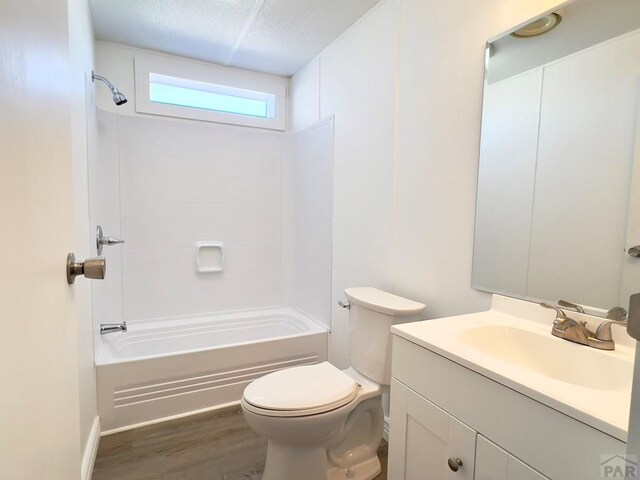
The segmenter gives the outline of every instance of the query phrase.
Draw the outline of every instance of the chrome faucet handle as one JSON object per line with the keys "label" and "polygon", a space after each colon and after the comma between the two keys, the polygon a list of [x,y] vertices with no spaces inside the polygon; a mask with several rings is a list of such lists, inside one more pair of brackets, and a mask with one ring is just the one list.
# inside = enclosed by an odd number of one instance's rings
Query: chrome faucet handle
{"label": "chrome faucet handle", "polygon": [[586,313],[584,309],[581,305],[567,301],[561,299],[561,300],[558,301],[558,305],[564,308],[569,308],[574,310],[579,313]]}

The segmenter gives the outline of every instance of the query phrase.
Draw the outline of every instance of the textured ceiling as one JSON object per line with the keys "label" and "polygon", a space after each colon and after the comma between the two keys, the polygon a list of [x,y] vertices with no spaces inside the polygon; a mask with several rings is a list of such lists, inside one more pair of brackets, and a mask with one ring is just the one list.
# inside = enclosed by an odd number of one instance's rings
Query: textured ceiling
{"label": "textured ceiling", "polygon": [[231,66],[286,76],[291,76],[322,50],[380,0],[90,0],[91,11],[97,39],[165,52]]}

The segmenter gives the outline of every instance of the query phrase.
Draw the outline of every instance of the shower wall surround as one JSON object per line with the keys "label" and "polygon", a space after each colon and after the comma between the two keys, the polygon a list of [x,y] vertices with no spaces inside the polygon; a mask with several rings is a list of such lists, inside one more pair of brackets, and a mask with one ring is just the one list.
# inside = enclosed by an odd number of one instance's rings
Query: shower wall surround
{"label": "shower wall surround", "polygon": [[[240,308],[252,308],[280,304],[280,264],[281,136],[262,130],[228,127],[222,125],[122,116],[119,123],[121,212],[123,234],[127,241],[123,259],[123,300],[126,320],[195,314]],[[195,245],[200,241],[221,241],[225,243],[225,268],[223,273],[200,273],[196,271]]]}
{"label": "shower wall surround", "polygon": [[[329,119],[295,135],[251,128],[137,115],[120,115],[99,111],[98,154],[91,171],[92,225],[102,224],[106,234],[125,239],[125,245],[104,248],[109,268],[107,281],[94,286],[94,321],[98,323],[179,317],[233,310],[285,306],[296,307],[328,326],[330,316],[333,122]],[[216,273],[197,272],[196,255],[197,242],[224,241],[224,271]]]}
{"label": "shower wall surround", "polygon": [[301,310],[329,326],[331,311],[333,208],[333,140],[334,120],[330,117],[298,132],[285,135],[283,161],[283,260],[283,303]]}

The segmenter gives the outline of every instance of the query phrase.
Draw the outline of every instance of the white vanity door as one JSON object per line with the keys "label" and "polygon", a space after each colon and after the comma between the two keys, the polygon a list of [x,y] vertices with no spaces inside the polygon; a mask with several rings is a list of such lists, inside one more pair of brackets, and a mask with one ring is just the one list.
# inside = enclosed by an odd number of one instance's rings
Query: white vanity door
{"label": "white vanity door", "polygon": [[477,436],[476,459],[476,469],[475,480],[548,480],[548,479],[491,442],[480,435]]}
{"label": "white vanity door", "polygon": [[[398,381],[392,379],[391,395],[392,401],[390,416],[390,429],[389,478],[395,480],[472,480],[474,475],[476,432]],[[462,464],[455,473],[448,465],[448,458],[461,460]]]}

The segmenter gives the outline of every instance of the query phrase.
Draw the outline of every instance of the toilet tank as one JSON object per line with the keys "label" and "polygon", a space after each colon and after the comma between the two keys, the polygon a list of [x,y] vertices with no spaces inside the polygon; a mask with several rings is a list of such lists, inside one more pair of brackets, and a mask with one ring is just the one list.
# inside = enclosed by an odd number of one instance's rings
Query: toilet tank
{"label": "toilet tank", "polygon": [[391,377],[391,345],[392,337],[390,330],[392,325],[419,320],[426,305],[371,287],[346,288],[345,294],[350,303],[349,316],[349,333],[350,363],[353,368],[368,378],[379,384],[389,385]]}

